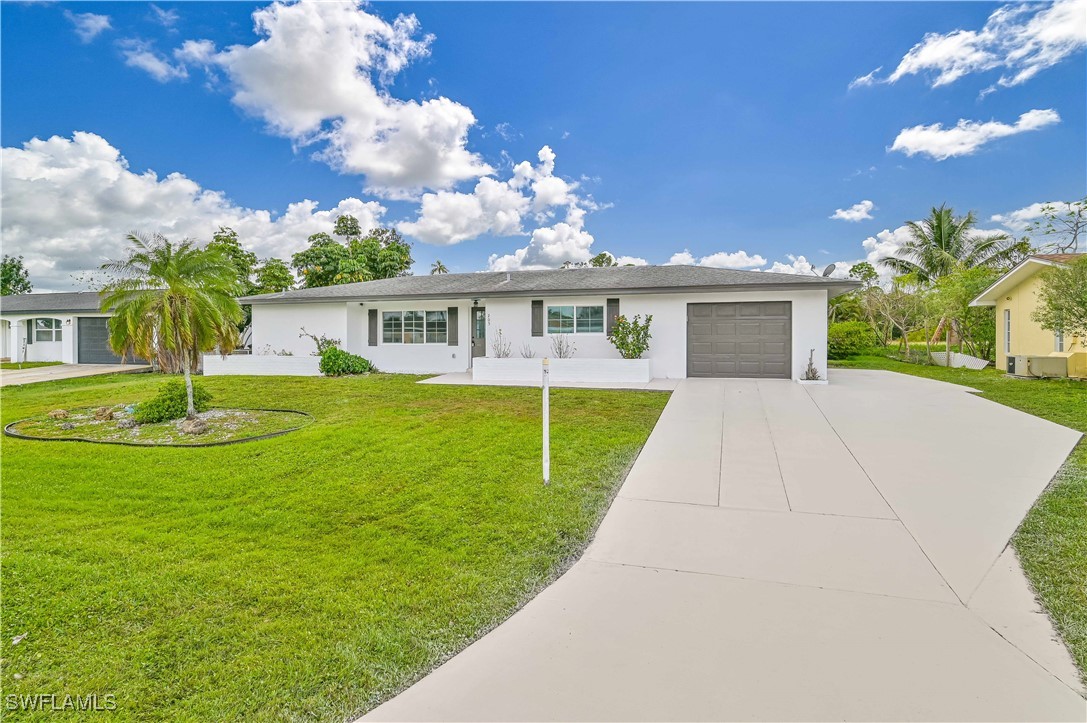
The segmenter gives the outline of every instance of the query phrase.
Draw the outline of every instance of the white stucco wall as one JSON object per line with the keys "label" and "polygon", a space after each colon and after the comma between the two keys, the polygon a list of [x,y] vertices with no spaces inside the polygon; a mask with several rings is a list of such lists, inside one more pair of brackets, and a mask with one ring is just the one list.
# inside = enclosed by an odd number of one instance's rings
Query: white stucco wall
{"label": "white stucco wall", "polygon": [[[815,349],[814,360],[822,375],[826,376],[827,291],[823,290],[799,291],[760,291],[740,292],[618,295],[621,313],[627,316],[652,314],[650,349],[644,357],[652,360],[652,373],[654,378],[684,378],[686,374],[687,303],[786,301],[792,302],[792,377],[801,378],[807,365],[810,350]],[[496,298],[480,300],[487,310],[489,339],[498,328],[512,345],[512,356],[521,356],[522,345],[532,349],[537,357],[552,356],[550,336],[545,332],[543,337],[531,337],[531,300],[527,298]],[[575,358],[621,358],[605,334],[571,334],[576,347]],[[606,305],[607,296],[553,297],[542,296],[545,308],[552,305]]]}
{"label": "white stucco wall", "polygon": [[[469,370],[471,361],[471,300],[439,300],[435,301],[386,302],[361,304],[354,302],[253,305],[253,350],[259,354],[267,344],[274,350],[286,349],[297,355],[308,355],[315,350],[310,339],[298,339],[300,327],[341,340],[345,349],[369,359],[383,372],[439,373]],[[653,314],[652,337],[646,358],[650,360],[653,378],[684,378],[686,374],[687,303],[787,301],[792,303],[792,375],[795,380],[803,375],[811,348],[815,350],[814,360],[822,375],[826,377],[826,290],[812,290],[618,295],[621,313],[628,316]],[[381,311],[445,310],[452,305],[458,308],[458,344],[383,344],[380,331]],[[511,357],[520,357],[522,348],[532,349],[536,357],[553,356],[549,334],[538,338],[531,335],[531,297],[479,299],[479,305],[486,308],[488,323],[487,356],[493,356],[493,343],[499,329],[511,346]],[[621,358],[604,333],[570,335],[576,346],[575,358]],[[550,305],[606,305],[607,296],[541,297],[545,308]],[[377,346],[368,346],[367,313],[372,308],[379,312],[379,336]]]}
{"label": "white stucco wall", "polygon": [[[78,317],[108,317],[108,314],[82,312],[77,314],[51,313],[23,314],[6,314],[3,319],[11,325],[5,326],[6,340],[4,347],[4,356],[9,356],[12,362],[20,361],[41,362],[54,361],[68,363],[77,363],[77,353]],[[26,336],[26,320],[36,318],[51,318],[60,319],[62,326],[62,339],[58,342],[48,342],[36,341],[26,346],[26,359],[22,358],[22,346]]]}

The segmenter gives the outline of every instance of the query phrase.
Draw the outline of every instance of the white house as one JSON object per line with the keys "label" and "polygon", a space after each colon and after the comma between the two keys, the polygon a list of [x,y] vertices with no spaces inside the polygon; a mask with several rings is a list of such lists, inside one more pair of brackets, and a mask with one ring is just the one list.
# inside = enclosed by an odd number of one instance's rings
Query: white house
{"label": "white house", "polygon": [[555,357],[553,345],[561,335],[575,346],[574,359],[620,359],[608,336],[616,316],[653,315],[647,371],[655,378],[714,377],[801,378],[812,353],[816,367],[826,375],[827,299],[858,287],[854,281],[807,276],[686,266],[640,266],[411,276],[245,297],[240,302],[253,305],[252,347],[255,354],[309,356],[314,352],[313,341],[300,335],[304,327],[306,333],[338,339],[343,349],[370,359],[381,371],[425,373],[466,372],[477,358],[502,356],[495,344],[501,339],[508,345],[512,359]]}
{"label": "white house", "polygon": [[101,312],[98,292],[73,292],[69,293],[35,293],[0,297],[0,336],[2,340],[2,357],[14,361],[53,361],[69,363],[120,363],[121,359],[109,349],[107,324],[110,314]]}

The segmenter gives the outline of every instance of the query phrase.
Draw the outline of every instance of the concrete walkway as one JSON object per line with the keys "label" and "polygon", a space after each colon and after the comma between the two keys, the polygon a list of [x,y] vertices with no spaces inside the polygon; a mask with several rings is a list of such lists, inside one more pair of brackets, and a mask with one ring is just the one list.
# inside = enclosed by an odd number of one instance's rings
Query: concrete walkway
{"label": "concrete walkway", "polygon": [[40,382],[116,373],[135,373],[151,371],[151,367],[147,365],[125,364],[63,364],[51,366],[21,369],[0,370],[0,387],[22,385]]}
{"label": "concrete walkway", "polygon": [[839,370],[828,387],[804,387],[788,382],[689,380],[680,383],[585,556],[565,575],[498,628],[366,718],[379,720],[1086,720],[1087,709],[1071,659],[1036,604],[1007,540],[1081,435],[1070,430],[971,395],[961,387],[891,373]]}

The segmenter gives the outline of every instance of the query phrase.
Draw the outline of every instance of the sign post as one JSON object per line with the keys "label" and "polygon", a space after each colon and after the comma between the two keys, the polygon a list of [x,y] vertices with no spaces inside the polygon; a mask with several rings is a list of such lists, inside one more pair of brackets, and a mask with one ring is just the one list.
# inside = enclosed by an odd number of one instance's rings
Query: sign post
{"label": "sign post", "polygon": [[542,409],[542,420],[543,434],[542,457],[543,479],[545,486],[550,484],[550,454],[549,415],[549,359],[545,357],[542,361],[543,374],[542,387],[543,392]]}

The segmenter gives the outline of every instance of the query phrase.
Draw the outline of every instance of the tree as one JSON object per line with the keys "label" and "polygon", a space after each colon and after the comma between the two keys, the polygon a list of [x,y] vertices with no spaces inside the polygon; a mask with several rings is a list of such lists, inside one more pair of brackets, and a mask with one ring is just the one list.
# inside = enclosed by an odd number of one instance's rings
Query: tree
{"label": "tree", "polygon": [[445,274],[449,273],[447,268],[444,263],[439,260],[435,260],[432,265],[430,273],[433,275]]}
{"label": "tree", "polygon": [[219,227],[212,240],[207,246],[208,250],[220,252],[227,258],[233,267],[244,294],[255,292],[255,286],[252,280],[257,262],[257,255],[246,250],[242,247],[237,234],[231,227]]}
{"label": "tree", "polygon": [[588,265],[591,267],[614,267],[619,265],[614,256],[610,252],[604,251],[590,258]]}
{"label": "tree", "polygon": [[924,291],[917,283],[916,279],[909,275],[896,278],[892,283],[890,290],[886,291],[878,287],[873,287],[867,300],[876,315],[900,332],[900,350],[908,350],[908,337],[910,332],[923,326],[926,319],[926,311]]}
{"label": "tree", "polygon": [[947,331],[948,347],[946,351],[950,352],[951,330],[958,336],[960,352],[964,344],[973,356],[984,359],[990,359],[994,351],[996,330],[994,310],[990,307],[970,307],[970,302],[993,283],[1001,275],[999,271],[983,267],[976,267],[968,269],[960,269],[940,277],[933,285],[926,299],[931,320],[941,322]]}
{"label": "tree", "polygon": [[866,261],[864,262],[859,262],[851,267],[849,271],[849,276],[862,282],[863,288],[867,289],[874,285],[878,282],[878,273],[873,265]]}
{"label": "tree", "polygon": [[878,263],[900,274],[910,274],[921,284],[928,284],[936,279],[957,269],[981,266],[992,268],[1003,268],[1012,264],[1022,255],[1024,242],[1015,240],[1003,233],[980,234],[973,231],[976,219],[972,211],[963,217],[955,217],[952,210],[943,205],[932,209],[929,217],[919,223],[911,221],[906,224],[911,238],[897,250],[896,255],[880,259]]}
{"label": "tree", "polygon": [[295,283],[294,276],[285,262],[278,258],[272,257],[264,260],[255,270],[255,288],[252,293],[261,294],[286,291],[292,289]]}
{"label": "tree", "polygon": [[1074,253],[1078,251],[1080,235],[1087,232],[1087,197],[1078,201],[1043,205],[1041,209],[1042,218],[1030,224],[1029,231],[1047,240],[1044,244],[1039,244],[1040,248],[1050,253]]}
{"label": "tree", "polygon": [[0,270],[0,296],[6,296],[29,293],[33,288],[28,271],[25,267],[22,256],[15,256],[3,255]]}
{"label": "tree", "polygon": [[347,239],[342,242],[323,232],[311,235],[309,239],[309,248],[292,256],[291,266],[297,270],[306,288],[320,287],[407,275],[413,262],[410,245],[394,229],[384,228],[371,229],[363,238],[356,218],[346,215],[338,218],[334,227],[334,234]]}
{"label": "tree", "polygon": [[223,248],[198,248],[189,239],[176,244],[157,234],[150,236],[132,234],[127,237],[131,247],[125,259],[104,264],[101,268],[117,278],[102,289],[102,310],[113,310],[108,326],[110,348],[117,354],[158,360],[161,366],[172,370],[179,366],[185,378],[189,418],[196,416],[190,372],[198,366],[200,353],[217,349],[225,355],[233,350],[239,341],[237,325],[244,313],[235,298],[242,290],[234,267]]}
{"label": "tree", "polygon": [[1040,274],[1041,287],[1038,291],[1038,306],[1032,314],[1032,319],[1041,325],[1043,329],[1067,335],[1079,337],[1081,344],[1087,343],[1087,254],[1065,265],[1048,268]]}

